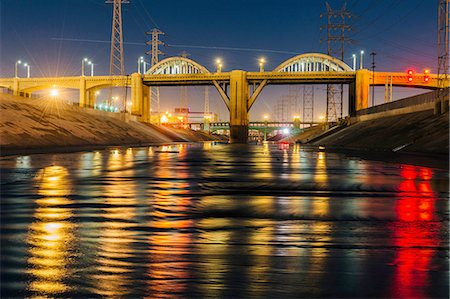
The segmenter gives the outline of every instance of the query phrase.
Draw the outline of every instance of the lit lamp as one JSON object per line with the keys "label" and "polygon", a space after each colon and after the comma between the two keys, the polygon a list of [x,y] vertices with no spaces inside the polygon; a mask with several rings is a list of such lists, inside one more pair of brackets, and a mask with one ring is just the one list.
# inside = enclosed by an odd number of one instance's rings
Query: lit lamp
{"label": "lit lamp", "polygon": [[221,59],[217,59],[216,61],[217,67],[217,72],[220,73],[222,69],[222,63]]}
{"label": "lit lamp", "polygon": [[85,63],[88,62],[88,58],[83,58],[82,61],[82,76],[85,76]]}
{"label": "lit lamp", "polygon": [[51,97],[55,98],[55,97],[59,96],[57,95],[59,94],[57,89],[52,89],[50,92]]}
{"label": "lit lamp", "polygon": [[356,71],[356,54],[352,54],[353,64],[353,71]]}
{"label": "lit lamp", "polygon": [[260,72],[264,72],[264,66],[265,62],[266,62],[264,58],[260,58],[259,61]]}
{"label": "lit lamp", "polygon": [[362,49],[360,52],[360,69],[363,69],[363,56],[364,52]]}
{"label": "lit lamp", "polygon": [[19,59],[15,64],[15,77],[18,78],[18,65],[22,63],[21,59],[20,61]]}
{"label": "lit lamp", "polygon": [[320,123],[321,122],[323,122],[325,118],[324,116],[319,116]]}
{"label": "lit lamp", "polygon": [[27,78],[30,78],[30,65],[28,63],[24,63],[24,67],[28,68],[27,69]]}
{"label": "lit lamp", "polygon": [[91,77],[94,76],[94,65],[92,61],[88,61],[87,64],[91,66]]}

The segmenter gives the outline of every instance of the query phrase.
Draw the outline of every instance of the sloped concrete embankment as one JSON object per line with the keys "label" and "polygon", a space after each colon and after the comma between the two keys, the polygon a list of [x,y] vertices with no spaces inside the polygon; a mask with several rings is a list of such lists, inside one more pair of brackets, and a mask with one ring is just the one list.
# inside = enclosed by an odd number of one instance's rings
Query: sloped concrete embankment
{"label": "sloped concrete embankment", "polygon": [[[75,148],[86,148],[117,145],[137,145],[153,143],[164,143],[176,141],[170,135],[140,123],[131,116],[86,109],[81,108],[63,103],[54,99],[25,99],[4,94],[0,94],[0,147],[2,155],[14,153],[42,152]],[[196,141],[188,138],[184,138],[183,141]]]}
{"label": "sloped concrete embankment", "polygon": [[448,156],[449,152],[449,113],[441,115],[433,115],[433,110],[425,110],[423,111],[385,117],[358,122],[323,138],[315,139],[311,144],[324,146],[330,148],[336,148],[369,151],[384,151],[406,153],[426,154]]}

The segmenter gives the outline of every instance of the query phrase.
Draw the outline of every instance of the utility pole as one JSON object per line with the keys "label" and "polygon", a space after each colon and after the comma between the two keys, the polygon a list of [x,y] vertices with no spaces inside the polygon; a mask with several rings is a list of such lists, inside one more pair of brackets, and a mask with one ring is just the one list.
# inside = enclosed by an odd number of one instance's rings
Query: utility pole
{"label": "utility pole", "polygon": [[[344,61],[345,48],[345,44],[351,42],[351,39],[345,37],[345,32],[351,30],[351,25],[347,23],[347,19],[351,19],[352,15],[346,8],[345,2],[340,10],[333,10],[327,1],[326,3],[327,15],[327,54],[331,56],[339,58],[342,61]],[[343,114],[343,85],[329,84],[327,87],[327,99],[326,118],[327,122],[337,122],[338,118],[342,118]]]}
{"label": "utility pole", "polygon": [[448,93],[448,89],[445,88],[446,84],[450,80],[449,75],[449,6],[449,0],[438,0],[438,73],[437,71],[438,79],[438,87],[435,102],[435,106],[434,113],[438,114],[447,112],[449,107],[448,99],[449,95]]}
{"label": "utility pole", "polygon": [[210,113],[209,102],[209,87],[207,86],[205,86],[204,95],[205,96],[204,103],[204,131],[210,132],[210,128],[209,125],[212,120],[212,117]]}
{"label": "utility pole", "polygon": [[[146,42],[146,44],[151,46],[150,50],[146,52],[147,55],[151,55],[151,62],[150,66],[152,67],[159,62],[159,55],[165,55],[161,50],[160,52],[159,46],[161,45],[165,46],[165,43],[160,40],[159,37],[161,35],[165,35],[165,33],[160,30],[156,28],[151,29],[153,30],[144,33],[151,36],[151,40]],[[156,87],[154,88],[150,87],[150,98],[156,100],[157,112],[157,116],[158,118],[157,123],[160,124],[160,88]]]}
{"label": "utility pole", "polygon": [[374,81],[375,75],[374,73],[376,65],[375,62],[375,58],[376,54],[377,53],[373,52],[369,54],[372,56],[372,106],[374,106]]}
{"label": "utility pole", "polygon": [[127,4],[130,2],[127,0],[108,0],[104,3],[113,4],[113,9],[112,30],[111,39],[110,62],[110,69],[109,74],[110,76],[117,75],[124,75],[125,72],[124,67],[123,37],[122,30],[122,4]]}

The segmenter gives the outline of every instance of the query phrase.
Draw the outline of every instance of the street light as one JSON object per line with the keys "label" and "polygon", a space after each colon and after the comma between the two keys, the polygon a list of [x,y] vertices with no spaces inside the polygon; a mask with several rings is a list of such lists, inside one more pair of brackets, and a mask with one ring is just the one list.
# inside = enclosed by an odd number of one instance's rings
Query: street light
{"label": "street light", "polygon": [[266,62],[264,58],[260,58],[259,61],[260,72],[264,72],[264,66],[265,62]]}
{"label": "street light", "polygon": [[58,96],[58,90],[56,89],[52,89],[50,93],[51,96],[54,97]]}
{"label": "street light", "polygon": [[265,121],[266,120],[268,119],[268,115],[264,115],[263,117]]}
{"label": "street light", "polygon": [[362,49],[360,52],[360,69],[363,69],[363,56],[364,52]]}
{"label": "street light", "polygon": [[88,62],[88,58],[83,58],[82,61],[82,76],[85,76],[85,63]]}
{"label": "street light", "polygon": [[352,54],[353,62],[353,71],[356,71],[356,54]]}
{"label": "street light", "polygon": [[21,64],[22,62],[23,61],[19,60],[15,63],[15,77],[18,78],[18,64]]}
{"label": "street light", "polygon": [[146,69],[147,62],[143,59],[145,58],[141,56],[140,59],[140,63],[144,64],[143,65],[143,74],[145,74],[147,70]]}
{"label": "street light", "polygon": [[322,123],[324,121],[325,117],[323,116],[319,116],[319,119]]}
{"label": "street light", "polygon": [[220,73],[222,69],[222,63],[221,59],[216,59],[217,68],[217,72]]}
{"label": "street light", "polygon": [[30,78],[30,65],[28,63],[24,63],[24,67],[28,68],[27,69],[27,78]]}
{"label": "street light", "polygon": [[88,61],[87,64],[91,66],[91,77],[94,76],[94,65],[92,61]]}

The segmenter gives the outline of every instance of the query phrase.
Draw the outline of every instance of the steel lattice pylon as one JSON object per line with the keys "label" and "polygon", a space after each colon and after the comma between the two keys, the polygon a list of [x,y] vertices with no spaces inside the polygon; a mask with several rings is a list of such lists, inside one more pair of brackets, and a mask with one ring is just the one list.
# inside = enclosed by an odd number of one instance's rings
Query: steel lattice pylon
{"label": "steel lattice pylon", "polygon": [[110,63],[110,68],[109,75],[124,75],[125,72],[124,67],[123,37],[122,30],[122,5],[130,2],[127,0],[107,0],[106,3],[113,4],[113,10],[112,29],[111,40]]}
{"label": "steel lattice pylon", "polygon": [[[159,38],[160,35],[165,35],[165,33],[160,30],[156,28],[151,29],[153,30],[146,32],[146,35],[151,35],[151,40],[146,42],[147,45],[151,45],[151,50],[146,52],[147,55],[151,54],[151,67],[152,67],[159,62],[159,55],[164,55],[164,53],[158,49],[160,45],[166,45]],[[154,99],[156,100],[158,123],[160,122],[160,87],[153,88],[149,87],[150,89],[150,102]]]}
{"label": "steel lattice pylon", "polygon": [[435,103],[435,114],[444,113],[448,110],[448,92],[445,88],[446,84],[450,79],[449,74],[449,9],[449,0],[438,0],[438,72],[437,70],[438,78],[438,86],[436,98]]}
{"label": "steel lattice pylon", "polygon": [[314,117],[314,85],[304,85],[303,88],[303,113],[302,118],[303,122],[308,123],[312,125]]}
{"label": "steel lattice pylon", "polygon": [[[344,59],[344,49],[345,43],[349,43],[351,40],[345,37],[345,32],[351,30],[351,25],[347,24],[345,21],[353,16],[346,9],[346,4],[344,4],[341,10],[333,10],[327,1],[326,3],[327,13],[327,54],[331,56],[339,57],[342,62]],[[327,85],[327,99],[326,118],[328,122],[335,122],[343,116],[343,84],[339,85]]]}

